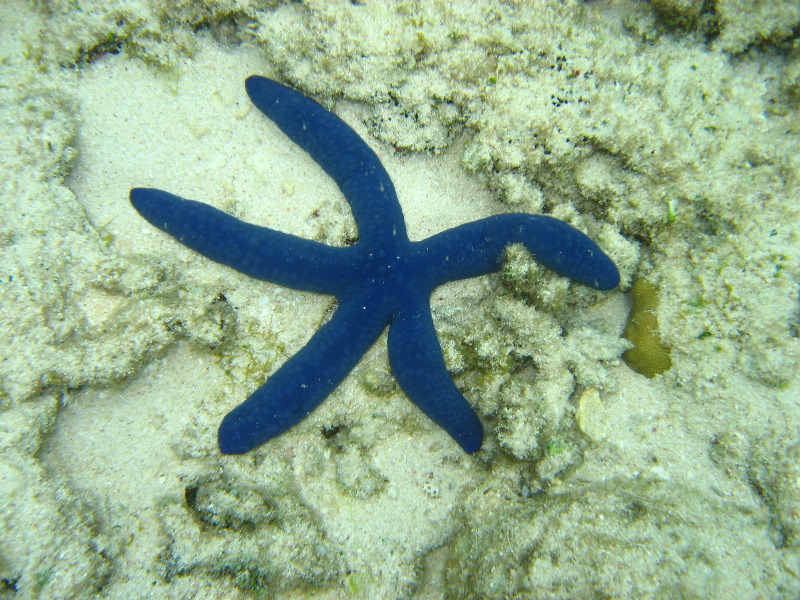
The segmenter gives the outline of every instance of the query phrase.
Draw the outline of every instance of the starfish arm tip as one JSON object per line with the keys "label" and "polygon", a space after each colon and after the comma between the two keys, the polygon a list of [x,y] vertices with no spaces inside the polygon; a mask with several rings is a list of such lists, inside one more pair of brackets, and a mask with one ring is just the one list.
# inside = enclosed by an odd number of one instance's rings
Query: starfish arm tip
{"label": "starfish arm tip", "polygon": [[283,364],[269,379],[243,402],[224,417],[218,429],[218,445],[222,454],[241,454],[251,450],[300,423],[335,389],[353,368],[385,327],[388,317],[377,310],[365,310],[364,306],[371,305],[370,298],[362,296],[341,302],[333,317],[314,334],[304,347]]}
{"label": "starfish arm tip", "polygon": [[620,281],[619,271],[614,263],[593,240],[577,229],[565,222],[548,216],[519,213],[507,213],[478,220],[443,232],[414,244],[419,264],[423,265],[426,278],[434,287],[450,281],[476,276],[499,270],[502,266],[504,252],[509,244],[521,243],[542,264],[565,276],[598,290],[605,291],[616,288]]}
{"label": "starfish arm tip", "polygon": [[390,327],[388,341],[389,359],[392,370],[404,393],[415,405],[453,438],[468,455],[480,450],[484,436],[482,424],[468,402],[455,385],[446,368],[427,301],[417,300],[416,305],[395,318]]}
{"label": "starfish arm tip", "polygon": [[406,238],[405,223],[392,181],[375,152],[346,122],[314,100],[279,82],[253,74],[245,80],[246,91],[254,105],[280,128],[294,143],[307,152],[336,183],[349,203],[357,225],[361,239],[381,240],[391,232]]}

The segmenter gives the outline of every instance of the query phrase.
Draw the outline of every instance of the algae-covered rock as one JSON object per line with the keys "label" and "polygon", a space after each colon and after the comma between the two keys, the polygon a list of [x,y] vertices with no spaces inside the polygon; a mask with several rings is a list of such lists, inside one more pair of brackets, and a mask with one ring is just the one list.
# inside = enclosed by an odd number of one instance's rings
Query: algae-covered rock
{"label": "algae-covered rock", "polygon": [[520,458],[541,457],[548,439],[562,428],[575,381],[568,368],[564,341],[558,321],[551,315],[535,309],[519,299],[508,296],[488,296],[483,311],[473,311],[468,315],[463,312],[445,316],[442,334],[447,346],[454,342],[456,346],[448,351],[448,358],[455,358],[454,363],[464,365],[464,376],[459,383],[475,401],[480,412],[497,419],[494,430],[503,449]]}
{"label": "algae-covered rock", "polygon": [[787,1],[766,2],[759,0],[716,0],[714,4],[721,30],[721,34],[717,42],[718,46],[728,52],[736,53],[741,52],[751,45],[759,43],[771,43],[776,44],[792,37],[800,21],[800,6],[797,2]]}
{"label": "algae-covered rock", "polygon": [[758,497],[762,499],[771,516],[771,529],[776,545],[800,548],[800,438],[784,428],[770,431],[754,440],[737,431],[722,431],[715,436],[709,454],[712,461],[730,477],[739,479],[747,484]]}
{"label": "algae-covered rock", "polygon": [[635,371],[651,378],[670,369],[673,364],[670,357],[671,349],[662,344],[656,311],[658,306],[658,289],[645,279],[641,278],[634,283],[631,289],[633,305],[625,332],[623,336],[634,343],[635,347],[625,352],[622,359]]}
{"label": "algae-covered rock", "polygon": [[337,549],[326,540],[310,509],[290,490],[269,485],[248,484],[231,480],[211,480],[187,486],[183,498],[165,500],[159,510],[162,527],[170,541],[162,556],[162,575],[167,579],[197,571],[202,572],[213,578],[231,578],[236,587],[253,592],[293,591],[318,587],[342,575],[341,557]]}
{"label": "algae-covered rock", "polygon": [[365,499],[373,496],[385,488],[387,478],[374,465],[365,449],[359,444],[349,441],[339,446],[333,456],[336,466],[336,479],[344,492],[354,498]]}
{"label": "algae-covered rock", "polygon": [[765,534],[766,511],[725,502],[681,485],[660,481],[616,479],[558,494],[542,494],[484,511],[480,498],[460,534],[455,537],[446,571],[449,600],[475,599],[638,598],[736,598],[743,600],[762,598],[796,598],[800,590],[800,582],[780,566],[783,556]]}
{"label": "algae-covered rock", "polygon": [[378,368],[363,369],[359,375],[359,382],[370,392],[379,396],[387,396],[394,392],[398,387],[397,383],[390,371]]}
{"label": "algae-covered rock", "polygon": [[695,24],[703,8],[704,4],[704,0],[652,0],[653,5],[658,12],[668,23],[678,25],[687,28]]}
{"label": "algae-covered rock", "polygon": [[[0,436],[0,540],[0,598],[64,600],[93,597],[100,591],[114,572],[118,547],[112,542],[100,511],[49,479],[45,470],[33,455],[18,447],[9,445]],[[0,429],[5,436],[11,428],[0,414]]]}
{"label": "algae-covered rock", "polygon": [[780,433],[774,432],[757,441],[749,461],[748,480],[755,488],[760,497],[764,499],[772,516],[772,523],[777,545],[800,547],[800,439],[781,429]]}

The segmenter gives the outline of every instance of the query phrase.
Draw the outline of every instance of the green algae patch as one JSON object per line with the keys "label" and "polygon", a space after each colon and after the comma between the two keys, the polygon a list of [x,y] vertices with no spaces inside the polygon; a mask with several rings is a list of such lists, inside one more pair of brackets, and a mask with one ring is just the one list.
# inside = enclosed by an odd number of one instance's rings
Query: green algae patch
{"label": "green algae patch", "polygon": [[670,357],[671,349],[662,343],[657,316],[658,300],[658,289],[652,284],[643,278],[637,280],[630,289],[633,300],[633,305],[624,334],[625,338],[634,343],[635,347],[625,352],[623,358],[627,365],[635,371],[650,378],[669,370],[673,364]]}

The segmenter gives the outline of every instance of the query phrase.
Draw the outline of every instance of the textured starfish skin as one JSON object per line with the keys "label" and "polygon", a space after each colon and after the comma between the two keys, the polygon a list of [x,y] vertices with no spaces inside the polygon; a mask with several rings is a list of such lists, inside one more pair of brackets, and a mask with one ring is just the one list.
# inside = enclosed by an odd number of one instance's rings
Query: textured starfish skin
{"label": "textured starfish skin", "polygon": [[431,317],[429,298],[434,288],[447,282],[481,275],[500,269],[506,245],[521,242],[539,262],[564,275],[601,291],[615,288],[620,280],[616,266],[591,239],[562,221],[542,215],[504,214],[459,226],[418,242],[408,240],[404,219],[392,182],[375,153],[345,122],[310,98],[269,79],[253,75],[246,80],[246,89],[251,101],[295,143],[306,151],[338,185],[352,208],[360,240],[350,247],[337,248],[241,221],[206,204],[186,200],[160,190],[136,187],[130,191],[130,202],[145,219],[198,253],[253,277],[297,289],[335,295],[340,303],[332,318],[306,344],[245,401],[224,417],[218,432],[219,449],[225,454],[243,454],[299,423],[337,387],[388,324],[388,362],[404,394],[469,453],[479,450],[484,436],[481,423],[448,374]]}

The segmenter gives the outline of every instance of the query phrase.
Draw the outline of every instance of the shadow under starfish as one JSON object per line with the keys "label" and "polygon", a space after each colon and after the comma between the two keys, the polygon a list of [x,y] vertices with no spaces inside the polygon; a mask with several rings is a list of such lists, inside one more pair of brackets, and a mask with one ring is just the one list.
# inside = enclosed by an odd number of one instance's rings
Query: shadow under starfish
{"label": "shadow under starfish", "polygon": [[250,76],[245,83],[249,99],[336,182],[349,203],[358,228],[359,240],[350,247],[338,248],[244,222],[212,207],[155,189],[133,188],[129,201],[146,220],[196,252],[250,276],[300,290],[335,295],[340,303],[330,321],[323,325],[300,351],[284,363],[262,386],[223,418],[218,433],[218,445],[223,454],[243,454],[299,423],[337,387],[388,324],[388,362],[404,394],[470,454],[478,450],[484,438],[481,423],[448,374],[432,320],[429,299],[434,288],[448,282],[498,271],[508,244],[522,243],[537,260],[559,273],[599,290],[611,290],[620,283],[617,267],[590,238],[564,222],[543,215],[502,214],[459,226],[418,242],[410,242],[392,182],[376,154],[344,121],[311,99],[283,85],[260,76]]}

